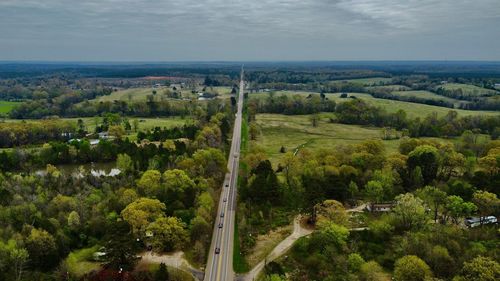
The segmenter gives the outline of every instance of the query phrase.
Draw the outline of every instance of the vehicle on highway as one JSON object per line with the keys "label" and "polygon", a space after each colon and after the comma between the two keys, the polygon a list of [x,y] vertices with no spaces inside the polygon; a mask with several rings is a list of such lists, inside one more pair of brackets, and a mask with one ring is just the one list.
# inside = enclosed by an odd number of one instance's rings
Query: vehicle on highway
{"label": "vehicle on highway", "polygon": [[225,187],[228,187],[230,185],[226,184],[225,183]]}
{"label": "vehicle on highway", "polygon": [[220,252],[220,248],[215,248],[215,254],[219,254]]}
{"label": "vehicle on highway", "polygon": [[220,215],[220,217],[224,217],[224,213],[223,211]]}
{"label": "vehicle on highway", "polygon": [[237,158],[238,156],[238,154],[236,152],[234,155],[234,158]]}
{"label": "vehicle on highway", "polygon": [[223,198],[223,202],[227,202],[227,198]]}
{"label": "vehicle on highway", "polygon": [[218,228],[222,228],[223,227],[223,223],[219,223],[218,226]]}

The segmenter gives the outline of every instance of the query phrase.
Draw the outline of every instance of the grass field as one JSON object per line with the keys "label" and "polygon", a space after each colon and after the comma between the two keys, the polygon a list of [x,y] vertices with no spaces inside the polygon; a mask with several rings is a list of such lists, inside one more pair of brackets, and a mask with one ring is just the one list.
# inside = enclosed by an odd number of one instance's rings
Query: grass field
{"label": "grass field", "polygon": [[9,113],[14,107],[22,103],[18,102],[2,101],[0,101],[0,102],[0,115],[4,115]]}
{"label": "grass field", "polygon": [[[424,117],[429,114],[436,112],[440,116],[444,116],[452,109],[443,107],[408,102],[384,99],[374,98],[370,94],[362,93],[350,93],[348,94],[364,100],[373,105],[381,107],[388,112],[396,112],[401,109],[407,112],[408,117],[413,118],[420,117]],[[498,115],[500,112],[492,111],[475,111],[469,110],[453,109],[453,110],[457,112],[459,116],[482,115]],[[276,91],[275,95],[296,95],[307,96],[310,94],[314,94],[319,95],[319,93],[300,91]],[[352,99],[347,98],[340,98],[340,93],[327,93],[326,97],[337,102],[344,102]],[[251,94],[251,98],[267,98],[269,93],[255,93]]]}
{"label": "grass field", "polygon": [[65,260],[65,263],[67,267],[69,272],[79,277],[83,276],[85,274],[94,270],[98,270],[101,266],[99,262],[92,261],[93,254],[98,251],[99,247],[100,246],[96,246],[89,248],[82,249],[71,252]]}
{"label": "grass field", "polygon": [[[342,144],[355,144],[371,139],[381,139],[383,131],[379,128],[340,124],[328,122],[328,118],[331,114],[324,113],[317,127],[312,127],[308,115],[296,115],[292,116],[276,114],[257,114],[256,121],[261,131],[256,143],[265,150],[266,154],[274,164],[278,163],[284,154],[280,152],[281,145],[292,152],[299,147],[305,147],[312,150],[327,149],[333,148],[337,145]],[[388,152],[396,152],[399,145],[398,140],[383,141]]]}
{"label": "grass field", "polygon": [[455,104],[459,104],[461,101],[451,98],[443,96],[438,95],[434,93],[428,91],[420,90],[416,91],[411,90],[407,91],[394,91],[390,93],[393,95],[404,97],[413,97],[429,99],[434,100],[441,100]]}
{"label": "grass field", "polygon": [[475,95],[490,94],[494,94],[496,93],[500,95],[500,92],[489,89],[484,88],[473,85],[468,84],[450,83],[449,83],[439,86],[447,90],[451,90],[462,89],[463,93],[470,95]]}

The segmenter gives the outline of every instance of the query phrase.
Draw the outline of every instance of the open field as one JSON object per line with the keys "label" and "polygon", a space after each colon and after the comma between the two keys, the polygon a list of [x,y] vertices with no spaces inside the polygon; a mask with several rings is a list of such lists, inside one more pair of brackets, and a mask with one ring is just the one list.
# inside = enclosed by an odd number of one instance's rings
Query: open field
{"label": "open field", "polygon": [[[451,109],[457,112],[459,116],[482,115],[498,115],[500,112],[492,111],[477,111],[469,110],[453,109],[437,106],[415,103],[393,100],[375,98],[366,93],[350,93],[348,94],[364,100],[373,105],[381,107],[388,112],[396,112],[401,109],[407,112],[408,117],[413,118],[420,117],[424,117],[429,114],[435,112],[440,116],[445,116]],[[300,91],[276,91],[275,96],[284,95],[300,95],[305,97],[311,94],[319,95],[320,93]],[[326,97],[337,102],[344,102],[352,99],[347,98],[340,98],[340,93],[327,93]],[[251,98],[267,98],[269,93],[255,93],[251,94]]]}
{"label": "open field", "polygon": [[434,93],[428,91],[420,90],[416,91],[411,90],[407,91],[394,91],[390,93],[393,95],[404,97],[413,97],[429,99],[434,100],[441,100],[455,104],[459,104],[461,101],[451,98],[443,96],[438,95]]}
{"label": "open field", "polygon": [[0,115],[3,115],[9,113],[15,106],[20,104],[20,102],[1,101],[0,101]]}
{"label": "open field", "polygon": [[[333,115],[324,113],[317,127],[312,127],[311,123],[308,115],[295,115],[291,116],[278,114],[258,114],[255,119],[262,133],[257,138],[256,143],[265,150],[266,154],[275,165],[280,161],[284,154],[279,152],[282,145],[289,151],[293,151],[298,147],[305,147],[312,150],[329,149],[341,144],[355,144],[371,139],[381,139],[383,131],[379,128],[340,124],[328,122],[328,117]],[[393,152],[397,151],[399,144],[399,140],[389,140],[383,142],[388,152]]]}
{"label": "open field", "polygon": [[460,89],[462,90],[464,94],[473,95],[491,94],[495,94],[496,93],[500,95],[500,92],[489,89],[484,88],[473,85],[468,84],[452,83],[449,83],[439,86],[447,90],[455,90]]}
{"label": "open field", "polygon": [[409,91],[412,89],[408,87],[403,85],[384,85],[382,86],[370,86],[366,88],[371,89],[376,89],[394,91]]}

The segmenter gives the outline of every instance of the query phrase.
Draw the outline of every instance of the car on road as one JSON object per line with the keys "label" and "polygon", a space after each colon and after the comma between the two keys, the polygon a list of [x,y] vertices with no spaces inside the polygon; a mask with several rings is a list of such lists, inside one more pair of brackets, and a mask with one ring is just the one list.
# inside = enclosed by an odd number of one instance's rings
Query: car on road
{"label": "car on road", "polygon": [[223,202],[227,202],[227,198],[223,198]]}
{"label": "car on road", "polygon": [[220,215],[220,217],[224,217],[224,213],[223,211]]}
{"label": "car on road", "polygon": [[215,248],[215,254],[219,254],[220,252],[220,248]]}
{"label": "car on road", "polygon": [[219,223],[218,226],[218,228],[222,228],[223,227],[223,223]]}
{"label": "car on road", "polygon": [[238,157],[238,153],[235,153],[234,156],[234,158],[237,158]]}
{"label": "car on road", "polygon": [[225,187],[228,187],[229,185],[230,184],[225,184]]}

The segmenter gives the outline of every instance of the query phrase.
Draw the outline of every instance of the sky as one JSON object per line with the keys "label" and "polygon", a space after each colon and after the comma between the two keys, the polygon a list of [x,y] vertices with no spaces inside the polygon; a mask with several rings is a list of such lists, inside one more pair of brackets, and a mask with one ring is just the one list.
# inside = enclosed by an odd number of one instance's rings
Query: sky
{"label": "sky", "polygon": [[500,60],[500,0],[0,0],[0,60],[75,61],[210,61],[364,60]]}

